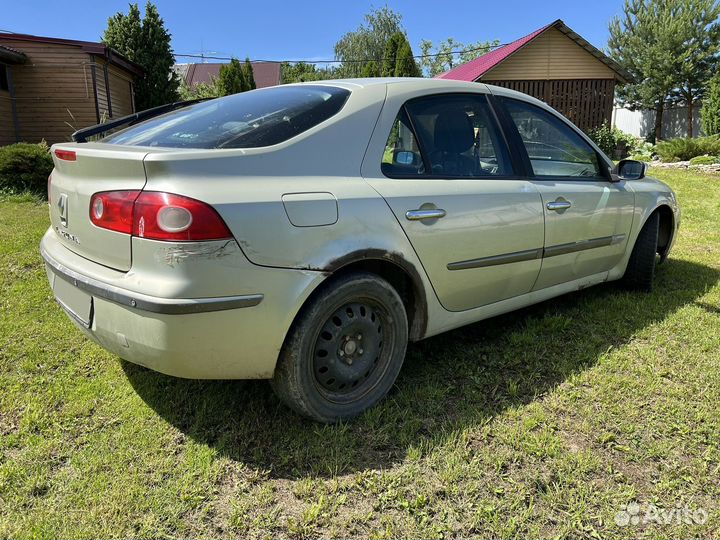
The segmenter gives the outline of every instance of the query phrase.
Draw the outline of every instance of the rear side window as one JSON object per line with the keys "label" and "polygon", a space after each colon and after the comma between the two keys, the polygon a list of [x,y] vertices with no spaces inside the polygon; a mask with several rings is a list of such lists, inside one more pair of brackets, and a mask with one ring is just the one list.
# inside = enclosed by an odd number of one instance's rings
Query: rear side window
{"label": "rear side window", "polygon": [[107,137],[102,142],[111,144],[141,146],[208,149],[263,147],[281,143],[319,124],[339,112],[345,104],[350,92],[341,88],[317,85],[281,86],[268,89],[241,93],[204,102],[171,112],[135,125]]}
{"label": "rear side window", "polygon": [[383,158],[382,170],[385,175],[391,177],[401,177],[413,174],[441,178],[474,178],[511,175],[513,170],[508,153],[485,96],[474,94],[443,94],[411,100],[403,107],[390,134]]}

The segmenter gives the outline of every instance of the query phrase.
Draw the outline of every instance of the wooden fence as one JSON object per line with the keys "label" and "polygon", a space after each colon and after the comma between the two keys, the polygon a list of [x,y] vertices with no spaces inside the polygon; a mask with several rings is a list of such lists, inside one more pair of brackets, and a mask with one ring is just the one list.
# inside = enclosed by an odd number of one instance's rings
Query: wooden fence
{"label": "wooden fence", "polygon": [[575,79],[573,80],[520,80],[480,81],[485,83],[519,91],[542,100],[565,116],[581,129],[586,132],[595,128],[606,122],[610,125],[613,105],[615,81],[611,79]]}

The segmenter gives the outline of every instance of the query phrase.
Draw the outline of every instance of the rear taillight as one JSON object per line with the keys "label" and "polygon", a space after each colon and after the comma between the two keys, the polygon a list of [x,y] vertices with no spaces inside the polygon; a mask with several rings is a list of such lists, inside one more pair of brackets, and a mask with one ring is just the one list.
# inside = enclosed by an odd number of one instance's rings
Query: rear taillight
{"label": "rear taillight", "polygon": [[133,212],[134,204],[141,192],[138,190],[129,190],[127,191],[117,191],[96,193],[92,197],[90,203],[90,218],[92,223],[99,227],[127,234],[131,234],[133,230]]}
{"label": "rear taillight", "polygon": [[77,157],[75,151],[56,149],[54,152],[56,157],[61,160],[66,161],[76,161]]}
{"label": "rear taillight", "polygon": [[233,237],[221,218],[213,208],[205,203],[183,196],[160,192],[144,192],[134,191],[99,192],[92,196],[90,203],[90,219],[96,226],[148,239],[174,241],[196,241],[226,239]]}

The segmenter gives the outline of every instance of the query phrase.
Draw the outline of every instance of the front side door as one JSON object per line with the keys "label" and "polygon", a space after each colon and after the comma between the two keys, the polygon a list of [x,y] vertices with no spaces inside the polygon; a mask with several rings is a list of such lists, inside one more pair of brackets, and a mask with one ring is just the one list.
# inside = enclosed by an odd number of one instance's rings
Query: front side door
{"label": "front side door", "polygon": [[533,174],[531,181],[541,195],[545,217],[545,238],[542,267],[535,290],[570,281],[609,270],[620,262],[626,250],[633,217],[634,195],[623,182],[611,182],[604,161],[584,138],[560,118],[551,112],[523,101],[503,97],[501,101],[525,148]]}
{"label": "front side door", "polygon": [[[379,125],[388,141],[375,173],[365,174],[366,180],[384,197],[415,249],[443,306],[450,311],[466,310],[529,292],[539,273],[543,239],[543,213],[540,194],[530,182],[515,174],[507,147],[485,94],[441,94],[411,100],[404,104],[395,118]],[[397,107],[388,114],[395,114]]]}

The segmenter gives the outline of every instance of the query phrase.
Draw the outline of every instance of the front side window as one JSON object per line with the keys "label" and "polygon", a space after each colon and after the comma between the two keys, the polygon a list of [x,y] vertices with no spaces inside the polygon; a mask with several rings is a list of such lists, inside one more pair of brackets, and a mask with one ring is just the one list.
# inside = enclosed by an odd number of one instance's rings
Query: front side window
{"label": "front side window", "polygon": [[139,146],[208,149],[263,147],[281,143],[323,122],[340,111],[350,94],[348,90],[335,87],[316,85],[280,86],[258,91],[245,92],[203,102],[170,112],[130,127],[105,138],[103,143]]}
{"label": "front side window", "polygon": [[390,134],[383,159],[383,172],[389,176],[401,169],[404,161],[412,166],[415,173],[433,177],[473,177],[502,176],[512,174],[512,166],[503,140],[495,123],[486,97],[481,95],[458,94],[454,95],[439,95],[411,100],[402,109]]}
{"label": "front side window", "polygon": [[595,178],[603,176],[597,153],[582,137],[554,115],[534,105],[514,99],[504,98],[503,101],[511,118],[518,130],[528,154],[535,176],[562,177],[582,177]]}

